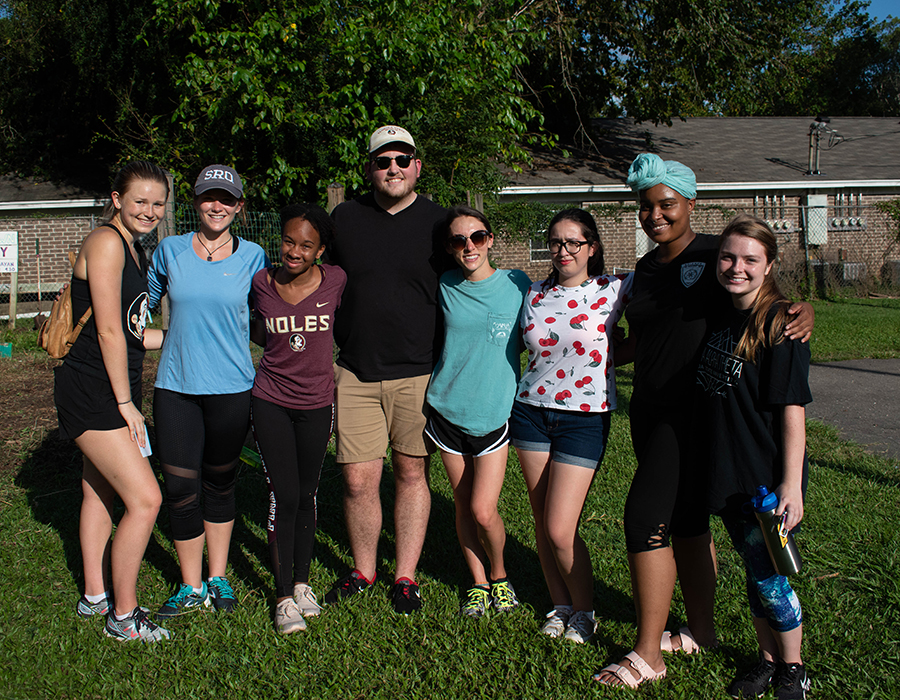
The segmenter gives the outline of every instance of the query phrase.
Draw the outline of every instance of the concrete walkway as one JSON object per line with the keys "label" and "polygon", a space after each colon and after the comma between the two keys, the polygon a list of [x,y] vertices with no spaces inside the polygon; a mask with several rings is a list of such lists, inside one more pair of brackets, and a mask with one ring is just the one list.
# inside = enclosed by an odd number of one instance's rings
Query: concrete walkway
{"label": "concrete walkway", "polygon": [[809,380],[814,402],[807,407],[807,416],[836,427],[843,438],[865,446],[872,453],[900,462],[900,359],[887,359],[881,360],[865,359],[811,365]]}

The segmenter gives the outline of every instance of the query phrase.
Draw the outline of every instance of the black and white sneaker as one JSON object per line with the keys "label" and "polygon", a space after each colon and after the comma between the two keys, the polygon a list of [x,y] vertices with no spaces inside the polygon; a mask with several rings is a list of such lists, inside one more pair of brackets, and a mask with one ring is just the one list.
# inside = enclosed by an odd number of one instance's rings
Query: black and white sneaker
{"label": "black and white sneaker", "polygon": [[805,666],[800,663],[783,663],[778,665],[774,683],[774,692],[776,700],[804,700],[810,687],[810,681]]}
{"label": "black and white sneaker", "polygon": [[332,587],[325,595],[324,599],[325,605],[333,605],[344,599],[366,590],[374,584],[376,576],[370,581],[365,578],[359,571],[354,569],[351,573],[335,582]]}
{"label": "black and white sneaker", "polygon": [[406,615],[419,610],[422,606],[422,602],[419,590],[419,586],[414,582],[407,578],[403,578],[395,582],[391,590],[391,598],[393,607],[395,612]]}
{"label": "black and white sneaker", "polygon": [[773,661],[768,661],[760,654],[758,664],[744,675],[734,680],[728,687],[728,693],[734,698],[757,698],[762,696],[768,688],[772,686],[777,667]]}

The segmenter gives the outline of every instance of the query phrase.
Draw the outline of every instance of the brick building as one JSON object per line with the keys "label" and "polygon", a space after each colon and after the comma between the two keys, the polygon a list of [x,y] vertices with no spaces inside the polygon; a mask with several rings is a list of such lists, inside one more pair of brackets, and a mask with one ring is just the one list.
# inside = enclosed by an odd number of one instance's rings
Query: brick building
{"label": "brick building", "polygon": [[[593,210],[604,244],[608,271],[632,269],[637,259],[649,250],[649,241],[638,225],[636,200],[624,183],[629,164],[638,153],[649,151],[692,167],[698,178],[698,198],[692,224],[699,233],[718,233],[736,212],[747,211],[769,220],[779,237],[782,277],[801,278],[810,272],[822,286],[854,286],[870,290],[882,284],[900,288],[900,247],[897,224],[874,206],[878,201],[900,200],[900,118],[834,118],[828,124],[809,117],[783,118],[696,118],[667,125],[637,124],[628,119],[596,121],[594,153],[536,153],[532,169],[509,175],[509,183],[501,192],[501,201],[526,200],[559,207],[578,206]],[[34,310],[38,283],[35,241],[40,243],[41,286],[45,301],[70,276],[66,252],[77,249],[84,236],[98,223],[107,195],[4,177],[0,179],[0,231],[18,231],[20,312]],[[541,231],[535,230],[532,245],[499,239],[492,259],[501,267],[524,269],[535,280],[546,275],[549,265]],[[10,274],[0,274],[0,310],[5,313],[9,292]],[[163,223],[160,236],[174,230],[173,215]],[[143,241],[151,249],[156,241]]]}
{"label": "brick building", "polygon": [[[900,286],[900,246],[897,223],[873,206],[880,201],[900,199],[900,120],[896,118],[833,118],[829,123],[809,117],[788,118],[699,118],[655,126],[626,119],[595,121],[597,151],[589,155],[575,151],[566,158],[556,153],[536,153],[532,170],[509,174],[509,184],[501,191],[501,201],[523,200],[593,209],[604,244],[608,271],[631,268],[652,244],[638,225],[636,199],[624,184],[630,162],[641,152],[652,152],[667,160],[678,160],[694,170],[698,181],[697,205],[692,220],[696,232],[718,233],[736,212],[745,211],[767,219],[779,236],[782,275],[798,275],[809,269],[821,284],[871,286],[884,283]],[[545,275],[548,268],[541,232],[533,245],[512,243],[496,246],[495,260],[500,266],[524,269],[533,279]]]}

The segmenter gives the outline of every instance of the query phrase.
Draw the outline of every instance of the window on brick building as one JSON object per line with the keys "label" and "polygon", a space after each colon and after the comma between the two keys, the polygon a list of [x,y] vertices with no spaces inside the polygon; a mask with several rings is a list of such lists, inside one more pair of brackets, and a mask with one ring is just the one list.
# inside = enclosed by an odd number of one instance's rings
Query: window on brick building
{"label": "window on brick building", "polygon": [[545,235],[531,237],[529,247],[529,256],[530,262],[543,262],[551,260],[548,248]]}

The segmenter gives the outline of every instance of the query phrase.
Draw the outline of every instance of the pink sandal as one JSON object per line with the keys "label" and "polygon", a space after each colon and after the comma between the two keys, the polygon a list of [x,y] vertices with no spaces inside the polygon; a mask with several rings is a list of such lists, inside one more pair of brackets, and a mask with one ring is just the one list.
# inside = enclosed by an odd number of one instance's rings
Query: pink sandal
{"label": "pink sandal", "polygon": [[[592,679],[604,685],[612,685],[606,681],[600,679],[600,674],[607,671],[620,680],[622,685],[634,689],[646,682],[653,682],[666,677],[667,669],[663,668],[660,672],[654,671],[634,650],[624,656],[631,664],[633,670],[619,664],[610,664],[594,675]],[[636,679],[634,673],[639,674]]]}
{"label": "pink sandal", "polygon": [[690,655],[702,651],[702,647],[695,640],[688,627],[681,627],[677,634],[679,635],[681,642],[681,647],[675,648],[672,643],[672,633],[665,631],[662,636],[660,646],[661,650],[665,652],[681,652]]}

